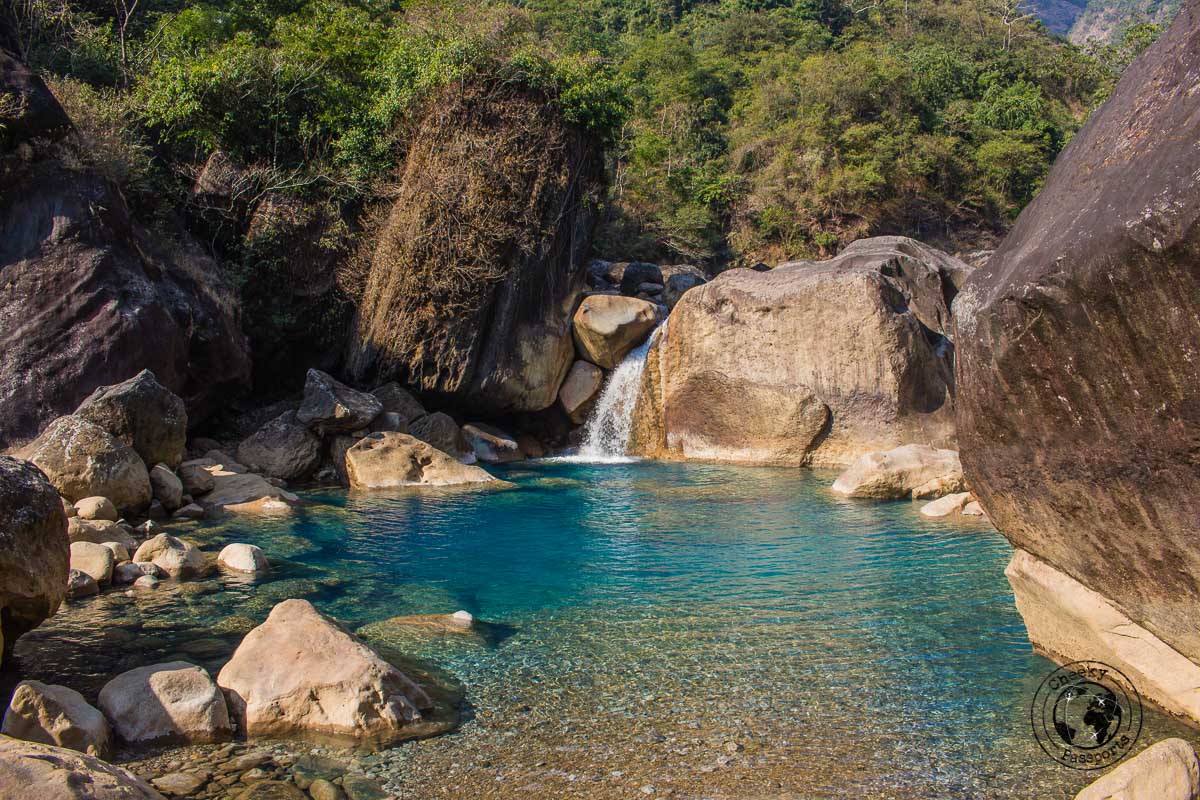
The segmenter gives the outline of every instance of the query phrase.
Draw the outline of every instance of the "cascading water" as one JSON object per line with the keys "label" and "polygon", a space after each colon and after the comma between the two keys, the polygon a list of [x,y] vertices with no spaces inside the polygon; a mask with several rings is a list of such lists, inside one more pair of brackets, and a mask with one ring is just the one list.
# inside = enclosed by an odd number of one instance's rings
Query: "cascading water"
{"label": "cascading water", "polygon": [[659,336],[665,333],[666,325],[665,321],[648,336],[645,342],[630,352],[611,374],[596,404],[585,425],[583,443],[576,457],[580,461],[597,462],[616,462],[629,461],[628,447],[633,425],[633,415],[648,352]]}

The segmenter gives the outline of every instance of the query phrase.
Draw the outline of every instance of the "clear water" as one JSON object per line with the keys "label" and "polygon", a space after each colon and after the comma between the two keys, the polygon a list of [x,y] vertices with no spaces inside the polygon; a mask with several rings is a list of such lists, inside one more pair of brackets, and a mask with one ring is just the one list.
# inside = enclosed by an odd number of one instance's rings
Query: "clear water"
{"label": "clear water", "polygon": [[[505,491],[310,494],[314,504],[291,520],[198,525],[186,534],[213,550],[234,539],[260,544],[275,561],[271,578],[256,584],[224,577],[127,597],[118,591],[73,605],[17,645],[24,674],[77,687],[92,697],[106,678],[129,667],[182,655],[217,670],[245,631],[282,598],[305,596],[389,653],[399,652],[445,671],[466,687],[466,720],[455,734],[403,745],[371,761],[400,797],[624,797],[647,796],[752,798],[895,797],[1066,798],[1095,776],[1058,766],[1039,750],[1030,732],[1029,703],[1037,682],[1053,667],[1031,653],[1003,573],[1010,547],[994,530],[965,518],[943,523],[921,520],[910,503],[863,503],[837,499],[826,490],[833,476],[802,471],[658,463],[602,465],[540,462],[496,471],[517,486]],[[396,615],[460,610],[495,624],[486,640],[422,637],[381,622]],[[1197,741],[1195,732],[1148,712],[1141,747],[1171,734]]]}

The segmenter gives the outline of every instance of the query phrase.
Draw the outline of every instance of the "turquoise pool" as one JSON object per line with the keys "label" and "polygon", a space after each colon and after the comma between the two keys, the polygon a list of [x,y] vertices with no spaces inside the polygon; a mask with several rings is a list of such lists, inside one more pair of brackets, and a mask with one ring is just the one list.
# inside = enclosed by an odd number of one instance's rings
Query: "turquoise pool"
{"label": "turquoise pool", "polygon": [[[949,797],[1067,798],[1095,776],[1063,768],[1043,755],[1030,733],[1029,701],[1051,663],[1031,653],[1003,573],[1011,548],[990,526],[963,518],[941,523],[922,520],[911,503],[865,503],[837,499],[826,489],[833,476],[806,471],[665,463],[591,464],[543,461],[494,470],[515,486],[504,490],[357,495],[336,491],[308,493],[311,504],[292,519],[201,524],[183,534],[213,549],[234,540],[259,544],[275,562],[270,578],[257,584],[223,577],[129,598],[118,592],[76,604],[20,642],[17,654],[25,673],[94,693],[108,676],[125,668],[180,655],[218,669],[244,632],[282,598],[304,596],[380,647],[443,671],[466,687],[463,726],[451,735],[404,745],[374,758],[400,797]],[[452,612],[461,608],[492,624],[488,639],[427,638],[377,623],[395,615]],[[1191,732],[1148,712],[1142,743]]]}

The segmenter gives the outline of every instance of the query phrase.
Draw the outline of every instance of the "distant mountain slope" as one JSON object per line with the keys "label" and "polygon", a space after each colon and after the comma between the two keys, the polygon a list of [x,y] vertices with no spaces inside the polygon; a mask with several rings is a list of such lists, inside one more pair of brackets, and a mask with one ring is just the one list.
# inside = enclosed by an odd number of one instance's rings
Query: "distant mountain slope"
{"label": "distant mountain slope", "polygon": [[1052,33],[1066,36],[1075,43],[1082,45],[1091,40],[1109,42],[1120,32],[1134,23],[1149,22],[1162,25],[1170,21],[1179,9],[1179,0],[1089,0],[1032,0],[1030,8]]}

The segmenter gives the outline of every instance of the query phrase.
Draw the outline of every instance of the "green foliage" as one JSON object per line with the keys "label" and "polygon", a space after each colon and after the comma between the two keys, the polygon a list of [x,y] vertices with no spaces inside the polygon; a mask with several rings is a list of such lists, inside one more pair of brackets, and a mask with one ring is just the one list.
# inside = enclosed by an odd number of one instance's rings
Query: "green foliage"
{"label": "green foliage", "polygon": [[[545,97],[571,123],[597,137],[610,153],[612,192],[597,247],[608,257],[749,261],[827,253],[861,235],[907,233],[954,242],[979,230],[1001,230],[1038,189],[1050,164],[1124,66],[1158,34],[1155,25],[1135,25],[1115,44],[1088,53],[1047,35],[1034,21],[1008,19],[986,0],[886,0],[874,5],[843,0],[169,0],[142,0],[127,20],[120,5],[28,0],[29,15],[15,23],[31,62],[93,91],[87,102],[121,109],[119,116],[97,121],[131,181],[175,179],[180,199],[197,165],[218,149],[254,176],[253,197],[271,190],[336,203],[351,214],[385,188],[424,105],[446,87],[466,83],[516,84]],[[229,261],[248,264],[235,246]]]}

